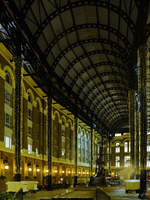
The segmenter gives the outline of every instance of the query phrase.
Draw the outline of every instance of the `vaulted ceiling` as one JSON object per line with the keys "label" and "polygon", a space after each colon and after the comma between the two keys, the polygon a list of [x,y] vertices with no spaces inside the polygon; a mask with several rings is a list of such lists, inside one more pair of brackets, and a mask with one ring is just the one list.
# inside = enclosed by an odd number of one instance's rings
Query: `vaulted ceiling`
{"label": "vaulted ceiling", "polygon": [[[4,1],[1,1],[1,27],[5,30],[6,34],[1,34],[1,38],[5,39],[4,42],[13,54],[22,56],[25,61],[24,67],[37,83],[37,86],[42,88],[48,95],[52,95],[56,100],[86,122],[90,124],[94,124],[100,132],[107,133],[121,130],[121,128],[128,126],[128,90],[131,88],[136,88],[136,51],[141,39],[146,21],[147,14],[145,13],[147,1],[133,0],[52,0],[14,0]],[[13,45],[8,39],[13,41]],[[19,52],[19,44],[21,47]]]}

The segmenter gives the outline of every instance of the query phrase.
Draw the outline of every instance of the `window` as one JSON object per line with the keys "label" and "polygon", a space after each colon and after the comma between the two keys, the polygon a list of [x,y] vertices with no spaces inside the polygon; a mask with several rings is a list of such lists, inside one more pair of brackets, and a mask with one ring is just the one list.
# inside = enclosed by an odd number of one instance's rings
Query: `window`
{"label": "window", "polygon": [[32,128],[30,127],[28,127],[28,136],[31,137],[32,137]]}
{"label": "window", "polygon": [[147,143],[147,152],[150,152],[150,140],[148,140]]}
{"label": "window", "polygon": [[5,115],[5,126],[9,128],[11,128],[11,117],[7,112]]}
{"label": "window", "polygon": [[11,149],[11,137],[6,136],[4,137],[5,147]]}
{"label": "window", "polygon": [[148,155],[147,158],[147,167],[150,167],[150,155]]}
{"label": "window", "polygon": [[32,120],[32,110],[30,109],[28,109],[28,119],[31,120]]}
{"label": "window", "polygon": [[28,144],[28,154],[32,154],[32,145],[30,144]]}
{"label": "window", "polygon": [[120,156],[116,156],[115,162],[116,166],[116,167],[120,167]]}
{"label": "window", "polygon": [[125,156],[124,159],[124,167],[129,167],[130,165],[130,156]]}
{"label": "window", "polygon": [[8,84],[11,85],[12,85],[12,81],[10,75],[8,71],[6,71],[6,75],[5,79]]}
{"label": "window", "polygon": [[128,142],[125,142],[124,145],[124,152],[128,152]]}
{"label": "window", "polygon": [[116,143],[116,153],[119,153],[120,151],[120,143]]}
{"label": "window", "polygon": [[39,155],[38,150],[38,149],[37,147],[35,153],[36,151],[36,155]]}
{"label": "window", "polygon": [[5,103],[10,106],[11,106],[11,95],[7,90],[5,93]]}
{"label": "window", "polygon": [[121,136],[121,133],[117,133],[116,132],[115,137]]}
{"label": "window", "polygon": [[81,133],[79,128],[78,137],[78,159],[80,163],[81,161]]}
{"label": "window", "polygon": [[63,118],[62,121],[61,130],[61,134],[62,138],[61,136],[62,144],[62,158],[65,158],[65,147],[66,143],[65,138],[65,122]]}

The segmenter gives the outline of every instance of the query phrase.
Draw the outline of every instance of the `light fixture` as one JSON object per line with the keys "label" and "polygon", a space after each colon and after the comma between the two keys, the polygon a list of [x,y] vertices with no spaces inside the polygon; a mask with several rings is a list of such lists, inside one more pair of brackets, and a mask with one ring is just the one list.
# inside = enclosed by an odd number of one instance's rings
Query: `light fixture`
{"label": "light fixture", "polygon": [[87,174],[89,174],[89,171],[87,171]]}
{"label": "light fixture", "polygon": [[36,171],[39,172],[40,172],[40,169],[38,167]]}
{"label": "light fixture", "polygon": [[47,169],[46,172],[47,173],[50,171]]}
{"label": "light fixture", "polygon": [[85,171],[83,171],[83,174],[85,174]]}
{"label": "light fixture", "polygon": [[31,166],[30,168],[29,166],[28,171],[31,172],[32,170]]}
{"label": "light fixture", "polygon": [[59,171],[57,169],[53,172],[57,173]]}
{"label": "light fixture", "polygon": [[63,169],[62,173],[64,174],[65,172]]}
{"label": "light fixture", "polygon": [[81,172],[79,170],[79,174],[81,174]]}
{"label": "light fixture", "polygon": [[68,171],[69,174],[71,174],[71,171]]}
{"label": "light fixture", "polygon": [[7,165],[6,164],[4,168],[6,169],[9,169],[9,166]]}

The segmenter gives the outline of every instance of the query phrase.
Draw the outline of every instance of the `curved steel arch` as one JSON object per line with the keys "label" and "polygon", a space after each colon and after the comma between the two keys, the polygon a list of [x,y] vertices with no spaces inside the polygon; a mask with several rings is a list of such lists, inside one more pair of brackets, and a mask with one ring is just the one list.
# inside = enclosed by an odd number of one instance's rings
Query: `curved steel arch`
{"label": "curved steel arch", "polygon": [[[104,95],[104,91],[107,92],[107,96],[108,94],[109,88],[106,89],[108,90],[104,89],[106,90],[101,89],[103,90],[98,90],[100,91],[96,93],[94,92],[90,92],[94,94],[90,97],[90,98],[94,99],[94,102],[92,101],[90,102],[94,103],[95,102],[96,98],[100,93],[102,97]],[[110,89],[117,90],[118,90],[118,88],[120,89],[120,87],[113,87],[113,88]],[[124,86],[122,89],[121,87],[121,92],[122,90],[125,91],[125,90]],[[109,96],[111,96],[110,94]],[[81,88],[80,87],[80,89],[81,89]],[[89,93],[89,95],[90,95],[90,94]],[[102,94],[103,94],[103,95],[102,96]],[[105,94],[105,96],[106,96],[106,95]],[[86,97],[86,96],[85,95],[85,97]],[[103,97],[103,99],[104,99],[104,98]]]}
{"label": "curved steel arch", "polygon": [[[93,97],[90,97],[90,99],[88,98],[88,100],[91,105],[91,102],[93,102],[95,104],[97,103],[97,101],[99,102],[97,99],[99,96],[102,96],[101,94],[99,94],[99,92],[96,93],[93,95]],[[118,96],[123,96],[127,98],[127,95],[126,94],[127,92],[126,93],[114,93],[114,94],[111,94],[111,97],[119,95]],[[102,91],[102,90],[101,91],[104,94],[103,91],[107,93],[109,93],[105,90]],[[100,101],[105,98],[101,98]],[[109,95],[107,94],[106,98]],[[109,88],[106,89],[109,90]],[[113,88],[110,88],[110,90]],[[93,101],[92,99],[94,99]],[[123,91],[121,90],[121,91]],[[117,89],[116,89],[117,90]],[[109,96],[110,97],[110,96]],[[96,101],[96,102],[95,102]],[[95,102],[95,103],[94,102]]]}
{"label": "curved steel arch", "polygon": [[[112,115],[116,114],[115,113],[115,112],[111,113],[107,114],[109,113],[104,112],[104,107],[103,109],[104,106],[106,111],[108,108],[108,112],[110,107],[112,109],[109,111],[114,111],[114,109],[117,109],[109,105],[105,106],[107,104],[103,105],[101,106],[102,110],[101,108],[99,113],[97,109],[96,115],[97,113],[100,118],[102,115],[104,116],[107,115],[113,114]],[[119,112],[122,110],[127,111],[127,107],[128,106],[124,105],[123,101],[122,103],[117,104],[118,109],[119,107]],[[104,115],[102,114],[104,113]]]}
{"label": "curved steel arch", "polygon": [[[102,85],[104,85],[108,83],[117,83],[121,84],[122,82],[123,81],[115,80],[109,80],[105,81],[99,83]],[[97,76],[95,74],[95,76],[91,78],[86,81],[88,85],[92,80],[93,83],[93,79],[94,81]],[[83,86],[81,86],[79,88],[81,94],[86,86],[87,87],[88,86],[84,84],[84,88]],[[102,95],[103,97],[103,95],[100,91],[100,89],[98,88],[100,94],[101,93]],[[85,99],[87,96],[84,96]],[[95,85],[95,87],[96,87],[96,86]],[[82,91],[81,92],[81,90],[82,90]],[[91,93],[92,93],[92,92],[91,91]],[[94,93],[94,92],[93,91],[93,93]]]}
{"label": "curved steel arch", "polygon": [[[77,81],[79,76],[81,76],[81,74],[86,72],[86,70],[88,70],[98,67],[107,66],[112,67],[116,67],[122,69],[120,70],[125,72],[125,76],[127,76],[127,73],[123,67],[124,66],[118,63],[115,63],[107,61],[105,62],[101,62],[93,63],[93,65],[90,65],[86,66],[86,69],[82,69],[81,71],[77,73],[74,79],[75,80],[71,80],[75,82]],[[61,76],[65,79],[68,74],[69,72],[72,68],[69,68],[69,71],[63,73],[65,74]],[[67,75],[65,75],[66,73]],[[73,67],[74,69],[74,66]]]}
{"label": "curved steel arch", "polygon": [[[101,96],[97,96],[97,97],[95,100],[96,102],[90,106],[90,108],[96,110],[97,106],[99,110],[100,107],[101,109],[101,106],[98,105],[102,105],[102,108],[104,106],[108,104],[108,105],[112,103],[112,101],[111,101],[109,96],[106,96],[106,98],[102,100],[102,98],[99,99],[98,97],[99,97]],[[116,96],[119,98],[116,98],[115,102],[120,101],[124,101],[125,103],[126,99],[126,98],[121,97],[123,96],[118,97],[120,96]],[[104,103],[101,102],[105,101],[104,102]]]}
{"label": "curved steel arch", "polygon": [[44,30],[47,25],[48,25],[49,21],[53,20],[55,17],[70,9],[70,8],[72,9],[78,7],[89,5],[92,6],[96,6],[106,8],[108,8],[113,11],[124,19],[124,20],[130,28],[134,36],[136,28],[134,23],[133,22],[123,10],[112,4],[105,1],[98,1],[89,0],[91,1],[85,0],[84,1],[70,2],[70,4],[59,8],[59,10],[54,11],[54,12],[47,16],[45,20],[42,22],[38,28],[38,29],[33,36],[36,41],[38,38]]}
{"label": "curved steel arch", "polygon": [[[119,126],[119,128],[123,127],[121,126],[124,125],[124,121],[127,121],[128,122],[128,118],[126,117],[123,118],[120,118],[120,120],[116,119],[115,122],[112,123],[111,129],[115,131],[117,130],[116,126]],[[116,132],[111,132],[114,133]],[[129,123],[127,123],[127,124],[128,124]]]}
{"label": "curved steel arch", "polygon": [[[72,61],[69,65],[72,65],[70,66],[77,64],[75,63],[80,62],[78,61],[87,57],[87,56],[91,56],[99,54],[110,55],[111,55],[120,59],[125,63],[126,63],[126,57],[121,55],[120,53],[110,50],[106,49],[102,50],[98,50],[88,51],[87,54],[83,54],[81,55],[77,58]],[[65,49],[55,58],[53,59],[55,60],[52,65],[52,68],[55,69],[57,65],[57,64],[61,64],[59,63],[62,58],[63,57],[71,50],[74,48],[71,44],[70,46]]]}
{"label": "curved steel arch", "polygon": [[[75,47],[76,47],[79,45],[77,44],[82,45],[89,43],[98,43],[109,44],[111,47],[116,49],[127,56],[129,56],[126,48],[124,48],[117,43],[117,42],[103,38],[90,38],[92,39],[87,39],[79,40],[71,44]],[[54,41],[50,42],[47,47],[44,51],[44,55],[47,57],[49,54],[51,50],[52,52],[53,47],[59,43],[59,39],[60,41],[64,36],[65,39],[66,34],[62,35],[64,34],[60,35],[62,34],[58,35],[58,37],[56,37]],[[120,39],[122,38],[120,37],[119,37]],[[62,36],[63,36],[63,37],[59,37]],[[85,27],[84,28],[85,30]]]}

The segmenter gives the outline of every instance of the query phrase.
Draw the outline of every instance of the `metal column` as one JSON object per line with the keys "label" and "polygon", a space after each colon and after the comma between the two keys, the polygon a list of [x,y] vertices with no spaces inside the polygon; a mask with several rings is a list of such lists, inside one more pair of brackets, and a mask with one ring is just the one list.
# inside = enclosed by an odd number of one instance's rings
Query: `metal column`
{"label": "metal column", "polygon": [[140,137],[140,165],[141,169],[140,182],[140,197],[142,197],[142,198],[146,196],[146,171],[147,153],[147,117],[146,94],[146,70],[147,52],[147,47],[144,45],[139,48],[139,53],[138,58],[139,56],[138,76],[138,91],[140,95],[140,113],[141,115],[139,123],[141,132]]}
{"label": "metal column", "polygon": [[[129,100],[128,104],[129,102],[129,130],[131,137],[131,164],[133,169],[135,169],[135,143],[136,145],[135,138],[135,92],[134,90],[130,90],[128,93]],[[135,174],[134,175],[133,173],[132,178],[134,178]]]}
{"label": "metal column", "polygon": [[20,181],[21,179],[21,174],[20,170],[21,162],[21,140],[20,142],[21,136],[21,77],[22,59],[20,57],[16,57],[13,59],[15,63],[15,179],[16,181]]}
{"label": "metal column", "polygon": [[52,97],[48,97],[48,189],[52,188],[51,187],[52,181]]}
{"label": "metal column", "polygon": [[74,182],[74,186],[78,185],[77,184],[77,176],[78,178],[77,170],[77,166],[78,152],[78,144],[77,139],[78,141],[77,127],[77,118],[76,116],[74,120],[74,124],[75,138],[75,171]]}

